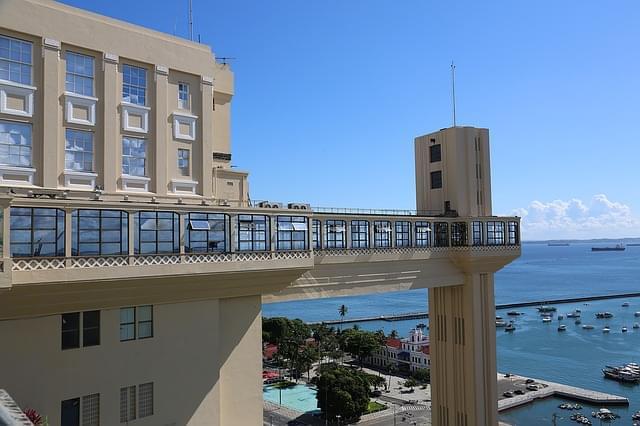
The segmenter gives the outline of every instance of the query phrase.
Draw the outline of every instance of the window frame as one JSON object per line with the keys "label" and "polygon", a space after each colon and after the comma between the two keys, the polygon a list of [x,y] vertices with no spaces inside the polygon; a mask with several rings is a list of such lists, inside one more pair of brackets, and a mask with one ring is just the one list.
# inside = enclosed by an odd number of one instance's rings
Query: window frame
{"label": "window frame", "polygon": [[[377,220],[373,222],[374,232],[374,248],[391,248],[393,243],[392,240],[392,228],[391,221],[385,220]],[[378,231],[380,227],[383,231]]]}
{"label": "window frame", "polygon": [[508,221],[507,224],[507,245],[518,245],[519,243],[519,223],[516,221]]}
{"label": "window frame", "polygon": [[[185,110],[190,110],[190,84],[186,82],[180,81],[178,83],[178,108]],[[185,88],[185,90],[182,89]]]}
{"label": "window frame", "polygon": [[[6,157],[7,161],[2,161],[2,154],[0,154],[0,164],[14,167],[27,168],[31,168],[33,165],[33,125],[29,123],[6,120],[0,120],[0,126],[5,126],[9,127],[8,132],[6,129],[0,133],[0,152],[5,146],[7,152]],[[10,143],[12,134],[19,134],[15,132],[11,133],[11,127],[16,128],[22,128],[27,130],[27,134],[25,137],[25,133],[19,133],[20,137],[20,144]],[[13,156],[17,156],[18,160],[17,163],[9,160]],[[18,154],[11,154],[12,147],[18,150]],[[27,158],[29,160],[23,163],[20,159]],[[5,142],[2,135],[7,135]],[[21,143],[26,139],[28,143]]]}
{"label": "window frame", "polygon": [[[68,312],[60,314],[61,350],[63,351],[87,347],[98,346],[101,344],[101,310],[92,310],[88,311]],[[86,325],[89,320],[88,316],[92,314],[96,314],[96,324],[90,326]],[[74,327],[65,329],[65,321],[74,320],[77,325]],[[95,340],[90,340],[89,333],[95,333]],[[67,336],[72,333],[71,341]],[[89,339],[90,343],[86,343]]]}
{"label": "window frame", "polygon": [[[296,216],[289,215],[285,216],[276,216],[276,249],[279,251],[303,251],[308,249],[308,222],[306,217],[302,216]],[[296,230],[294,223],[299,223],[304,224],[305,230]],[[291,224],[292,229],[280,229],[287,226],[287,224]]]}
{"label": "window frame", "polygon": [[[95,89],[95,59],[93,56],[69,50],[65,51],[65,91],[73,94],[90,97],[94,97]],[[80,71],[76,69],[74,70],[70,70],[70,62],[76,65],[76,60],[89,61],[91,72],[90,74],[84,74]],[[89,93],[85,93],[86,86],[83,83],[89,80],[91,89]],[[77,82],[79,81],[83,82],[81,91],[75,90]],[[75,58],[71,62],[70,58]]]}
{"label": "window frame", "polygon": [[[324,224],[325,226],[325,249],[343,249],[347,248],[347,224],[345,220],[338,220],[332,219],[330,220],[325,220]],[[335,231],[341,227],[343,229],[340,231]]]}
{"label": "window frame", "polygon": [[[72,171],[85,172],[89,173],[94,172],[95,168],[94,132],[72,128],[65,128],[65,171]],[[69,148],[69,134],[82,135],[88,135],[90,140],[82,140],[82,150],[73,150]],[[82,168],[77,168],[69,167],[67,155],[73,155],[75,161],[75,154],[79,153],[82,157],[82,162],[81,160]],[[85,167],[87,163],[86,156],[90,155],[90,168]],[[86,150],[87,141],[90,145],[91,149],[90,151]],[[77,147],[78,139],[73,140],[73,145]]]}
{"label": "window frame", "polygon": [[[0,74],[0,80],[2,80],[24,85],[31,86],[33,85],[33,43],[30,41],[4,35],[0,35],[0,43],[5,39],[8,41],[8,45],[7,49],[8,56],[4,57],[0,56],[0,66],[3,62],[6,63],[6,73],[7,78],[2,78],[2,74]],[[11,58],[12,47],[12,43],[17,43],[19,46],[19,53],[20,59],[16,60]],[[12,64],[18,67],[19,71],[18,70],[19,77],[16,79],[12,77]],[[28,61],[22,60],[23,47],[28,47]],[[29,72],[28,82],[23,80],[23,73],[27,68]],[[0,55],[2,54],[3,49],[1,43],[0,46]]]}
{"label": "window frame", "polygon": [[451,244],[452,247],[464,247],[468,245],[468,231],[466,222],[453,222],[450,224]]}
{"label": "window frame", "polygon": [[[144,138],[139,138],[128,136],[122,136],[121,157],[121,170],[123,175],[142,177],[147,177],[147,169],[148,147],[148,140]],[[131,154],[132,150],[131,144],[127,148],[129,153],[125,155],[125,142],[130,144],[133,142],[140,143],[144,148],[144,156]],[[132,165],[131,163],[137,160],[142,160],[142,166],[143,172],[142,174],[132,173],[133,170],[140,168],[140,166],[136,164]],[[125,173],[125,162],[127,170]],[[139,150],[139,146],[136,148]]]}
{"label": "window frame", "polygon": [[[55,257],[65,257],[65,213],[62,209],[52,208],[29,207],[13,206],[10,209],[10,252],[12,258]],[[35,227],[36,222],[48,222],[47,218],[54,217],[55,227]],[[41,232],[53,232],[54,241],[42,243]],[[55,248],[53,254],[41,255],[40,251],[45,244],[49,246],[53,244]],[[25,227],[18,227],[14,226],[20,217],[29,217],[28,221],[29,225]],[[29,241],[17,241],[16,238],[22,232],[29,232]],[[22,254],[16,253],[15,248],[24,246],[29,248],[29,254]],[[19,211],[28,211],[30,214],[18,214]],[[37,254],[35,248],[36,244],[40,244]],[[46,211],[54,214],[38,214]]]}
{"label": "window frame", "polygon": [[[124,62],[122,69],[122,101],[133,105],[146,106],[147,100],[147,85],[148,81],[147,74],[147,69],[143,67],[130,64]],[[127,78],[127,71],[129,71],[129,75]],[[132,73],[137,74],[135,77]],[[141,97],[143,101],[139,101]],[[143,84],[139,82],[142,80]]]}
{"label": "window frame", "polygon": [[443,182],[442,171],[440,170],[436,170],[438,171],[434,171],[430,172],[430,188],[433,189],[442,189],[443,187]]}
{"label": "window frame", "polygon": [[[181,176],[186,177],[191,176],[191,160],[190,149],[184,148],[178,148],[177,153],[177,164],[178,170]],[[186,158],[182,155],[186,153]],[[186,160],[186,168],[184,163]],[[182,161],[182,166],[181,164]]]}
{"label": "window frame", "polygon": [[[147,305],[126,306],[120,308],[119,313],[119,338],[120,342],[126,342],[136,340],[143,340],[153,338],[155,333],[154,324],[154,305],[149,304]],[[142,320],[139,311],[143,308],[149,308],[150,315],[150,319]],[[129,311],[133,312],[132,321],[123,322],[123,317],[122,315],[123,311]],[[124,338],[123,340],[123,327],[129,327],[133,330],[132,337]],[[150,324],[150,334],[142,336],[141,330],[141,326],[146,324]]]}
{"label": "window frame", "polygon": [[[179,217],[178,213],[171,211],[139,211],[134,213],[134,219],[133,223],[134,229],[134,254],[139,255],[151,255],[176,254],[180,252],[180,240]],[[153,229],[143,229],[149,219],[154,221]],[[143,250],[143,246],[151,244],[155,245],[155,249],[150,251]],[[170,231],[171,239],[160,239],[161,236]],[[160,249],[160,245],[166,245],[171,243],[171,250]],[[170,229],[162,229],[162,224],[170,224]],[[155,234],[155,238],[151,239],[145,235]],[[144,218],[145,222],[141,223]]]}
{"label": "window frame", "polygon": [[322,249],[322,222],[318,219],[312,219],[312,246],[314,250],[318,250]]}
{"label": "window frame", "polygon": [[395,247],[411,247],[411,221],[395,221],[394,225],[395,229],[395,237],[394,239]]}
{"label": "window frame", "polygon": [[[237,250],[243,252],[262,252],[271,250],[270,221],[270,217],[266,215],[241,214],[237,216],[238,233],[237,231]],[[264,239],[258,237],[264,233]]]}
{"label": "window frame", "polygon": [[413,223],[414,227],[415,247],[432,247],[432,238],[433,230],[429,221],[417,221]]}
{"label": "window frame", "polygon": [[[230,225],[230,216],[223,213],[215,213],[189,212],[185,218],[185,251],[188,253],[207,253],[214,252],[224,253],[230,251],[228,246]],[[209,230],[194,230],[191,226],[191,221],[207,221],[209,225]],[[222,232],[223,240],[215,239],[213,236]],[[222,231],[215,226],[221,223],[223,224]],[[203,250],[202,243],[207,243]],[[220,243],[223,247],[219,248]],[[196,243],[195,247],[193,243]]]}
{"label": "window frame", "polygon": [[355,219],[350,221],[351,243],[351,248],[369,248],[370,244],[369,228],[370,224],[368,220]]}
{"label": "window frame", "polygon": [[[129,218],[129,213],[123,210],[101,209],[77,209],[72,211],[72,256],[119,256],[128,255],[129,240],[128,236]],[[107,235],[119,231],[120,237],[118,242],[110,241],[105,241]],[[97,220],[97,228],[83,226],[83,220],[85,217],[90,224],[91,219]],[[97,245],[97,252],[83,253],[87,249],[81,247],[87,245]],[[119,245],[119,250],[116,252],[107,252],[105,245]],[[113,221],[119,221],[119,227],[111,227],[104,224]],[[88,239],[96,232],[97,239]],[[92,215],[95,211],[96,215]]]}
{"label": "window frame", "polygon": [[487,243],[488,246],[498,246],[505,245],[505,223],[501,221],[486,221]]}
{"label": "window frame", "polygon": [[484,245],[484,243],[483,222],[479,221],[473,221],[472,224],[472,245],[475,246],[480,246]]}
{"label": "window frame", "polygon": [[430,163],[441,162],[442,160],[442,144],[433,144],[429,146],[429,161]]}
{"label": "window frame", "polygon": [[450,239],[449,226],[448,222],[434,222],[434,247],[450,247]]}

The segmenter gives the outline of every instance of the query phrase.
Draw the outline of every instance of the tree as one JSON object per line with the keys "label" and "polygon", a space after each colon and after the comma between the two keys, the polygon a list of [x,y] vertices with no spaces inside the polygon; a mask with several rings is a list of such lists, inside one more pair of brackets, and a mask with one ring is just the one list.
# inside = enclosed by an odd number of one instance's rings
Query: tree
{"label": "tree", "polygon": [[386,382],[385,378],[381,376],[372,374],[368,374],[368,376],[367,376],[370,386],[373,386],[374,390],[377,390],[379,386],[380,387],[385,386]]}
{"label": "tree", "polygon": [[382,343],[382,338],[377,333],[356,329],[348,329],[341,334],[340,337],[341,348],[345,351],[358,358],[361,368],[364,359],[372,354]]}
{"label": "tree", "polygon": [[318,402],[318,406],[327,418],[332,419],[336,419],[338,414],[343,421],[352,422],[357,421],[360,417],[368,409],[370,387],[367,374],[360,371],[355,371],[345,367],[332,364],[324,369],[318,380],[318,390],[316,396]]}
{"label": "tree", "polygon": [[389,335],[390,338],[397,339],[399,336],[398,332],[396,332],[398,331],[394,329],[392,330],[391,331]]}
{"label": "tree", "polygon": [[422,384],[425,384],[430,383],[430,370],[428,369],[417,369],[412,375],[413,378],[417,381]]}
{"label": "tree", "polygon": [[404,382],[404,386],[411,389],[412,389],[419,384],[417,382],[414,378],[409,378]]}
{"label": "tree", "polygon": [[339,308],[339,310],[338,311],[341,318],[340,330],[342,330],[342,326],[344,322],[344,318],[348,312],[348,309],[346,305],[342,304]]}
{"label": "tree", "polygon": [[314,362],[318,359],[318,355],[316,351],[312,348],[308,346],[304,346],[297,355],[294,359],[294,363],[293,367],[298,373],[307,372],[308,379],[310,379],[310,370]]}

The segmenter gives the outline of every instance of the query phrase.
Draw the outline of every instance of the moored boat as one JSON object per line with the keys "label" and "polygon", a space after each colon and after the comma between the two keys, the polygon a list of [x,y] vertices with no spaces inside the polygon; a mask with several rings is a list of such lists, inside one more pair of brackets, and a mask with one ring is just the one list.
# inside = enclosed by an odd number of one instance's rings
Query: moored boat
{"label": "moored boat", "polygon": [[625,302],[620,306],[625,307],[629,307],[630,305],[630,303],[629,302]]}
{"label": "moored boat", "polygon": [[545,323],[550,323],[552,320],[552,318],[548,316],[546,316],[542,318],[542,322]]}
{"label": "moored boat", "polygon": [[558,331],[566,331],[566,327],[567,329],[566,325],[563,324],[558,327]]}
{"label": "moored boat", "polygon": [[566,314],[567,318],[578,318],[582,315],[579,312],[575,311],[571,313]]}
{"label": "moored boat", "polygon": [[605,319],[612,318],[613,316],[613,314],[609,312],[599,312],[595,314],[596,318],[601,319]]}
{"label": "moored boat", "polygon": [[602,329],[603,333],[609,333],[610,331],[610,327],[606,326]]}
{"label": "moored boat", "polygon": [[592,325],[586,324],[581,327],[586,330],[590,330],[594,329],[594,326]]}
{"label": "moored boat", "polygon": [[620,244],[615,245],[617,246],[603,247],[593,247],[590,249],[594,252],[609,251],[623,251],[627,248],[626,247]]}
{"label": "moored boat", "polygon": [[640,317],[640,311],[636,312],[634,314],[635,317]]}
{"label": "moored boat", "polygon": [[606,366],[602,371],[605,377],[611,379],[623,382],[630,383],[640,383],[640,367],[636,367],[638,364],[628,364],[621,366],[617,367],[611,366]]}
{"label": "moored boat", "polygon": [[544,305],[537,308],[538,312],[543,313],[549,313],[554,312],[558,309],[556,307],[547,305]]}
{"label": "moored boat", "polygon": [[512,322],[505,327],[505,332],[512,332],[516,330],[516,328],[514,324]]}
{"label": "moored boat", "polygon": [[624,333],[628,331],[627,327],[622,327],[622,330],[620,330]]}
{"label": "moored boat", "polygon": [[575,320],[575,324],[578,325],[582,324],[581,323],[581,318],[580,320],[579,318]]}
{"label": "moored boat", "polygon": [[496,320],[495,323],[496,327],[506,327],[507,325],[507,323],[505,321],[501,320]]}
{"label": "moored boat", "polygon": [[633,325],[633,329],[640,329],[640,323],[634,323]]}

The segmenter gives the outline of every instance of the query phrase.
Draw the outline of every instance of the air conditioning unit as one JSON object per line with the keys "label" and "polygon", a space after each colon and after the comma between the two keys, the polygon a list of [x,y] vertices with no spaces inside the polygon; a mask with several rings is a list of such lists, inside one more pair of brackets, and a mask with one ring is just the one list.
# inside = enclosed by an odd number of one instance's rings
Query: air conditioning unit
{"label": "air conditioning unit", "polygon": [[308,210],[311,208],[309,204],[299,203],[288,203],[288,209]]}
{"label": "air conditioning unit", "polygon": [[258,207],[263,208],[269,208],[280,209],[282,208],[282,204],[281,203],[265,201],[262,201],[258,203]]}

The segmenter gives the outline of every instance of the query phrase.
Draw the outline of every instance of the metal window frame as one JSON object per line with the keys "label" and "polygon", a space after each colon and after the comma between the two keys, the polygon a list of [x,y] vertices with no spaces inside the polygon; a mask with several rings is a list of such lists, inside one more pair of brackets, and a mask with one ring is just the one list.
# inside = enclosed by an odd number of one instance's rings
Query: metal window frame
{"label": "metal window frame", "polygon": [[[185,233],[185,250],[190,253],[207,252],[229,252],[228,244],[230,225],[230,215],[223,213],[215,213],[189,212],[186,217],[185,224],[186,228]],[[195,230],[191,229],[190,222],[193,220],[207,221],[210,225],[211,221],[222,222],[224,226],[222,231],[224,235],[223,246],[222,250],[210,248],[213,241],[219,245],[220,241],[212,239],[212,233],[219,232],[221,230],[217,230],[210,226],[210,230]],[[206,243],[206,250],[194,249],[192,243]],[[198,235],[198,233],[205,233],[205,239],[194,239],[194,236]],[[205,219],[197,218],[192,218],[192,215],[196,215],[205,216]]]}
{"label": "metal window frame", "polygon": [[[418,247],[431,247],[432,243],[431,233],[432,235],[433,231],[431,227],[431,223],[427,221],[416,221],[414,224],[415,246]],[[425,228],[428,230],[421,230]]]}
{"label": "metal window frame", "polygon": [[451,247],[462,247],[468,245],[468,233],[467,226],[466,222],[454,222],[450,224],[451,240]]}
{"label": "metal window frame", "polygon": [[450,243],[449,238],[449,224],[446,222],[434,222],[434,247],[449,247]]}
{"label": "metal window frame", "polygon": [[[276,225],[277,229],[276,236],[276,247],[278,251],[286,251],[307,250],[308,232],[308,225],[307,218],[303,216],[276,216]],[[304,223],[307,228],[305,231],[293,229],[288,230],[286,229],[280,230],[280,223],[287,223],[291,224],[296,223]],[[302,242],[302,248],[295,248],[293,244]],[[302,237],[300,239],[298,235],[302,233]]]}
{"label": "metal window frame", "polygon": [[[143,103],[131,101],[131,95],[132,91],[129,89],[129,95],[130,99],[126,102],[136,105],[146,106],[147,100],[147,85],[148,81],[147,74],[147,69],[145,68],[130,64],[123,64],[122,73],[123,77],[122,82],[122,99],[125,100],[125,87],[133,90],[139,98],[139,94],[137,94],[138,91],[142,91]],[[137,84],[129,82],[125,82],[125,73],[127,69],[131,71],[135,71],[137,73],[142,71],[142,75],[144,79],[144,85]]]}
{"label": "metal window frame", "polygon": [[23,62],[18,60],[11,59],[10,53],[6,58],[0,56],[0,61],[5,61],[9,64],[13,63],[21,66],[28,66],[30,70],[30,78],[28,83],[17,80],[11,78],[11,66],[8,67],[9,71],[9,76],[8,80],[17,83],[22,84],[33,85],[33,43],[29,41],[16,38],[4,35],[0,35],[0,38],[8,39],[9,43],[9,51],[11,51],[11,43],[16,42],[27,45],[31,53],[31,62]]}
{"label": "metal window frame", "polygon": [[313,249],[314,249],[318,250],[322,248],[322,224],[320,220],[318,219],[312,219],[312,239]]}
{"label": "metal window frame", "polygon": [[369,238],[369,228],[370,224],[368,220],[351,220],[350,224],[351,240],[351,248],[369,248],[370,243]]}
{"label": "metal window frame", "polygon": [[[379,248],[387,248],[392,247],[392,234],[391,221],[385,220],[378,220],[373,222],[374,232],[374,247]],[[378,230],[379,227],[384,227],[388,230],[380,231]]]}
{"label": "metal window frame", "polygon": [[[95,159],[94,152],[95,154],[94,146],[95,148],[94,139],[94,132],[90,131],[73,128],[65,128],[65,170],[69,170],[87,172],[93,172],[95,169]],[[82,150],[80,151],[73,150],[69,150],[67,146],[67,142],[69,141],[69,133],[81,134],[85,134],[90,135],[90,139],[91,151]],[[79,153],[82,154],[83,161],[80,163],[83,165],[82,168],[78,169],[70,167],[67,167],[67,160],[66,156],[67,152],[75,154]],[[91,168],[86,170],[84,167],[85,162],[84,160],[87,154],[91,154]],[[75,139],[73,139],[74,143],[75,145]],[[84,147],[84,141],[83,142],[83,149]]]}
{"label": "metal window frame", "polygon": [[[134,214],[134,231],[138,241],[134,238],[134,253],[138,255],[172,254],[179,253],[180,250],[179,235],[176,238],[176,231],[177,229],[179,234],[179,217],[178,213],[170,211],[148,211],[139,211]],[[150,253],[142,253],[142,232],[151,232],[155,233],[155,238],[151,241],[144,241],[144,244],[155,243],[155,250]],[[159,229],[159,224],[161,220],[164,221],[171,220],[171,240],[159,240],[158,237],[160,231],[170,231],[167,229]],[[148,215],[151,214],[155,222],[155,226],[153,230],[142,229],[142,224],[141,220],[142,214]],[[159,244],[172,242],[172,250],[169,252],[159,250]],[[159,214],[170,214],[172,218],[160,218]]]}
{"label": "metal window frame", "polygon": [[[326,241],[325,248],[330,249],[342,249],[346,248],[347,224],[345,220],[333,220],[325,220],[325,226],[326,232],[325,243]],[[336,230],[339,226],[343,229],[338,232]]]}
{"label": "metal window frame", "polygon": [[[85,96],[89,96],[93,97],[95,93],[95,58],[92,56],[68,50],[65,53],[65,91]],[[88,58],[91,62],[91,69],[92,71],[90,75],[86,75],[74,70],[69,70],[69,57],[80,58],[84,60]],[[73,89],[76,89],[76,77],[83,79],[87,79],[91,81],[91,93],[88,94],[81,91],[71,90],[67,87],[67,77],[72,76],[73,85]]]}
{"label": "metal window frame", "polygon": [[[24,155],[23,150],[28,151],[28,157],[29,161],[26,165],[20,163],[16,164],[9,161],[2,163],[8,165],[16,167],[32,167],[33,163],[33,126],[31,123],[11,121],[9,120],[0,120],[0,124],[7,124],[11,126],[16,126],[21,127],[28,128],[30,137],[28,143],[29,144],[17,144],[5,143],[0,141],[0,145],[7,146],[9,151],[11,147],[18,147],[19,153],[18,155],[21,159]],[[5,133],[10,134],[9,131]]]}
{"label": "metal window frame", "polygon": [[[81,246],[87,244],[98,244],[98,256],[106,256],[103,252],[103,244],[116,244],[112,242],[103,242],[103,232],[111,231],[117,231],[114,229],[104,229],[103,222],[105,212],[115,212],[119,213],[119,217],[120,225],[119,229],[120,235],[120,252],[112,255],[124,255],[128,254],[128,235],[129,219],[128,214],[125,210],[105,209],[77,209],[72,212],[72,233],[75,231],[75,236],[72,234],[72,255],[81,256],[86,255],[82,253]],[[98,229],[81,227],[82,212],[88,212],[95,211],[99,212],[97,217],[98,221]],[[98,231],[98,241],[81,241],[82,236],[87,234],[81,231]],[[107,217],[107,219],[119,219],[114,217]],[[90,256],[94,254],[86,254]],[[125,229],[123,231],[123,224]]]}
{"label": "metal window frame", "polygon": [[[65,214],[62,209],[52,208],[30,207],[11,206],[11,217],[29,216],[30,220],[30,224],[28,228],[15,228],[10,226],[10,236],[13,231],[30,231],[30,238],[29,242],[14,242],[10,240],[10,245],[11,257],[65,257],[65,222],[64,220]],[[55,254],[44,256],[35,253],[35,247],[37,243],[35,240],[35,233],[38,231],[53,231],[55,236],[55,242],[45,244],[55,244]],[[55,211],[55,214],[51,215],[55,218],[55,226],[52,228],[34,228],[34,218],[39,217],[51,217],[46,215],[39,215],[35,214],[36,210],[46,210]],[[16,246],[29,246],[29,255],[25,255],[15,256],[13,249]],[[16,209],[24,209],[29,210],[29,215],[15,214]]]}
{"label": "metal window frame", "polygon": [[411,247],[411,221],[397,221],[394,223],[395,231],[395,247]]}
{"label": "metal window frame", "polygon": [[[250,251],[258,251],[262,252],[266,251],[270,251],[271,247],[270,234],[270,217],[266,215],[241,214],[237,218],[238,229],[237,236],[237,250],[245,252]],[[260,224],[264,223],[266,229],[262,230],[257,230],[255,225],[256,223]],[[249,232],[250,239],[242,239],[242,232]],[[264,239],[260,239],[256,238],[256,234],[264,232]],[[252,223],[247,229],[242,229],[242,224]],[[264,248],[256,249],[256,245],[264,243]],[[248,244],[250,248],[242,248],[243,243]],[[256,221],[256,218],[262,218],[265,220]]]}

